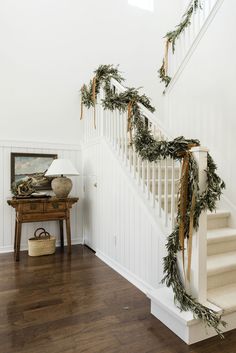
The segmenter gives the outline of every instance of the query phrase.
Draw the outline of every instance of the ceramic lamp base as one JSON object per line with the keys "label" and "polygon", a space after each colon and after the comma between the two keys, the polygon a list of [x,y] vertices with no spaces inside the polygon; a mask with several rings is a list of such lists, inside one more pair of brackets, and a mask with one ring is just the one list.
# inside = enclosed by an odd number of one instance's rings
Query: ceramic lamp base
{"label": "ceramic lamp base", "polygon": [[72,188],[72,180],[66,177],[57,177],[53,179],[51,184],[53,192],[54,192],[57,198],[66,198],[69,194]]}

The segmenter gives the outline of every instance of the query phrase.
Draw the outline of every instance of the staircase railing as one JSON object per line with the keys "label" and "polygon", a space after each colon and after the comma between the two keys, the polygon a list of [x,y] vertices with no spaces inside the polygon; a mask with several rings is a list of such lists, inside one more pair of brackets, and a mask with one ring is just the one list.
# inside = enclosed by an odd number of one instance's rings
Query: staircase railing
{"label": "staircase railing", "polygon": [[[142,160],[138,153],[136,152],[133,144],[131,143],[129,134],[127,133],[128,127],[127,113],[121,113],[115,110],[113,119],[111,113],[105,114],[104,121],[104,136],[123,161],[131,173],[135,181],[140,187],[151,206],[155,211],[158,217],[161,217],[164,222],[164,226],[172,229],[175,222],[175,216],[177,209],[177,202],[178,183],[180,178],[181,166],[179,162],[169,158],[155,162],[150,162],[146,160]],[[140,104],[139,106],[143,114],[146,124],[151,131],[154,137],[158,140],[166,140],[170,139],[164,128],[158,123],[156,118],[150,111]],[[112,88],[119,93],[124,92],[125,88],[115,80],[111,80]]]}
{"label": "staircase railing", "polygon": [[[177,203],[182,163],[179,161],[169,158],[155,162],[150,162],[146,160],[142,160],[130,140],[129,134],[127,131],[128,125],[127,112],[104,110],[101,103],[103,98],[104,93],[102,89],[97,97],[97,103],[94,109],[85,109],[83,123],[83,135],[84,143],[90,143],[99,138],[104,138],[119,158],[122,164],[126,167],[134,181],[139,188],[154,213],[166,229],[166,233],[170,233],[176,224]],[[207,227],[206,222],[206,212],[202,212],[199,222],[199,228],[197,233],[193,235],[192,266],[191,271],[192,275],[191,283],[186,283],[186,287],[200,302],[206,302],[206,231]],[[155,138],[158,140],[172,140],[163,127],[157,120],[154,114],[140,104],[139,106],[144,116],[145,122]],[[192,150],[199,167],[200,192],[204,190],[206,185],[207,149],[200,147],[195,147]],[[119,83],[112,79],[111,82],[112,89],[119,93],[124,92],[125,88]]]}
{"label": "staircase railing", "polygon": [[197,8],[194,13],[191,19],[191,25],[184,30],[184,31],[176,41],[175,46],[175,50],[173,54],[171,47],[169,50],[168,53],[168,75],[172,78],[169,86],[167,90],[169,90],[182,70],[182,69],[187,62],[192,53],[214,17],[224,0],[201,0],[201,7]]}

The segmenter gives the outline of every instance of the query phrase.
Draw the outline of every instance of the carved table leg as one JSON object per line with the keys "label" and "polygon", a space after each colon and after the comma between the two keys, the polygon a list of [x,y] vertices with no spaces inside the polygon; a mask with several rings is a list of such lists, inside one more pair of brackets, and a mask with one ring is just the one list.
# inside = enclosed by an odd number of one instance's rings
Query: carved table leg
{"label": "carved table leg", "polygon": [[16,250],[17,236],[17,227],[18,223],[16,219],[15,221],[15,227],[14,242],[14,254]]}
{"label": "carved table leg", "polygon": [[59,220],[60,234],[60,238],[61,248],[64,248],[64,237],[63,224],[63,220]]}
{"label": "carved table leg", "polygon": [[21,233],[22,223],[18,221],[17,228],[16,246],[15,257],[15,261],[19,261],[20,255],[20,249],[21,237]]}
{"label": "carved table leg", "polygon": [[67,251],[69,255],[71,252],[71,236],[70,221],[70,217],[68,213],[66,220],[66,224],[67,240]]}

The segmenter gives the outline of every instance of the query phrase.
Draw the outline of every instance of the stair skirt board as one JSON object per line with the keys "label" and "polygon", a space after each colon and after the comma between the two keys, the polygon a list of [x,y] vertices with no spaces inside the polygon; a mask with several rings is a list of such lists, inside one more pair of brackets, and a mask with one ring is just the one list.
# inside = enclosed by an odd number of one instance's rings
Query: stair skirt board
{"label": "stair skirt board", "polygon": [[[173,294],[170,288],[165,287],[149,292],[148,295],[151,301],[151,313],[159,320],[178,336],[187,344],[190,345],[217,335],[214,329],[206,327],[201,321],[194,318],[192,312],[182,312],[178,309],[174,303]],[[231,313],[227,313],[222,315],[223,319],[227,322],[227,327],[223,328],[223,332],[227,332],[236,328],[236,312]],[[221,309],[210,303],[206,304],[214,310],[221,313]]]}
{"label": "stair skirt board", "polygon": [[97,250],[95,254],[96,256],[114,270],[131,283],[135,286],[145,294],[147,295],[147,293],[154,290],[155,289],[146,282],[142,280],[117,262],[98,250]]}

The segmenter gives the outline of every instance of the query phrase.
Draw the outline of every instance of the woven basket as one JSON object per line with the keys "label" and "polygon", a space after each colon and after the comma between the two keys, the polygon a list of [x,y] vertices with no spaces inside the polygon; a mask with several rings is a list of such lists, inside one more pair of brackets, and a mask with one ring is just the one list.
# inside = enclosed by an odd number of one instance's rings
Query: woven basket
{"label": "woven basket", "polygon": [[28,241],[28,252],[29,256],[36,256],[49,255],[55,253],[56,241],[56,237],[52,236],[43,228],[39,228],[35,230],[34,234],[34,238],[30,238]]}

